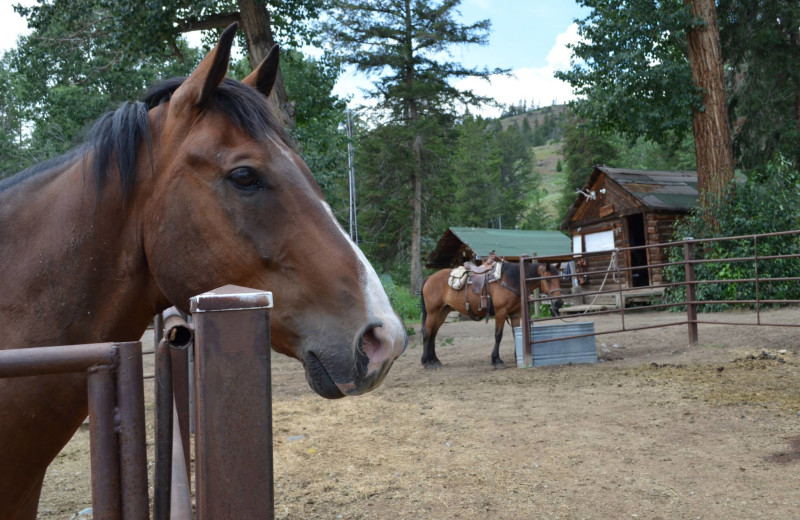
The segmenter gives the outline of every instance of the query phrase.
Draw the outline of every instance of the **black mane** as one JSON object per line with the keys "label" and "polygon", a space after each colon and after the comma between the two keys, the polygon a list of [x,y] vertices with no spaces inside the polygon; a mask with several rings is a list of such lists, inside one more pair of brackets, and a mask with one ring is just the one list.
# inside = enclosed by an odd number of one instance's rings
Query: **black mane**
{"label": "black mane", "polygon": [[[82,144],[59,157],[53,158],[28,168],[7,179],[0,181],[0,192],[15,186],[36,175],[54,170],[84,158],[84,169],[95,177],[99,193],[115,164],[124,197],[130,196],[135,189],[139,147],[144,138],[149,153],[152,154],[152,144],[147,115],[149,110],[170,101],[172,95],[186,78],[172,78],[151,88],[141,101],[125,103],[116,110],[103,114],[88,130]],[[260,141],[267,135],[275,136],[288,144],[288,140],[266,98],[256,90],[230,79],[225,79],[218,88],[207,110],[223,112],[239,127],[255,140]]]}
{"label": "black mane", "polygon": [[[501,276],[505,279],[505,283],[513,287],[520,287],[520,279],[519,264],[515,262],[510,262],[502,261]],[[526,279],[537,277],[537,267],[541,264],[534,262],[526,262],[525,267],[526,272],[525,275]],[[556,274],[548,263],[545,267],[551,276],[552,275]]]}

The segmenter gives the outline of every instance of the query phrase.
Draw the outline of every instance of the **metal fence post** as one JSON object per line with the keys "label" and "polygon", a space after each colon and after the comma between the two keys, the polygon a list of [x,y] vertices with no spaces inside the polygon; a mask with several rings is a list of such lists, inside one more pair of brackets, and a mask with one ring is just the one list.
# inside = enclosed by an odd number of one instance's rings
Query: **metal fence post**
{"label": "metal fence post", "polygon": [[93,503],[93,517],[105,520],[122,520],[121,505],[120,466],[117,434],[115,430],[115,412],[116,388],[111,365],[97,365],[89,368],[87,382],[89,402],[89,415],[91,472]]}
{"label": "metal fence post", "polygon": [[197,520],[216,520],[249,518],[274,519],[270,363],[269,310],[272,306],[272,293],[232,286],[224,287],[192,298],[191,305],[195,327],[195,468],[197,511]]}
{"label": "metal fence post", "polygon": [[528,367],[532,366],[531,322],[531,318],[528,287],[526,276],[525,261],[530,258],[522,254],[519,261],[520,280],[521,317],[522,335],[523,361],[523,366]]}
{"label": "metal fence post", "polygon": [[122,491],[122,515],[125,520],[143,520],[149,518],[149,496],[147,473],[147,461],[142,358],[142,346],[140,342],[118,343],[119,361],[116,380],[117,388],[117,404],[119,411],[120,484]]}
{"label": "metal fence post", "polygon": [[697,308],[696,303],[695,270],[693,261],[694,259],[694,250],[693,237],[686,237],[684,244],[684,261],[686,289],[686,300],[689,344],[694,345],[698,343]]}

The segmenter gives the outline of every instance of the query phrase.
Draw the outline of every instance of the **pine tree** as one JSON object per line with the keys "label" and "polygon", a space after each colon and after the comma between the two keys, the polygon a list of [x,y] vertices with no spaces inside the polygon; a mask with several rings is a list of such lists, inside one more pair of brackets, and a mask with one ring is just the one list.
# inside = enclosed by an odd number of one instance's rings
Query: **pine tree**
{"label": "pine tree", "polygon": [[449,83],[450,79],[471,76],[488,77],[491,71],[466,68],[456,62],[442,60],[449,46],[460,44],[486,44],[491,22],[484,20],[465,26],[455,19],[461,0],[342,0],[336,3],[326,29],[345,62],[354,64],[360,72],[379,74],[370,93],[385,116],[383,123],[402,126],[407,129],[408,140],[403,145],[411,151],[411,159],[406,166],[405,176],[411,188],[410,283],[413,292],[420,292],[422,284],[421,241],[424,184],[427,171],[427,139],[432,138],[427,120],[437,120],[444,114],[452,112],[455,101],[470,105],[484,100],[472,92],[458,90]]}

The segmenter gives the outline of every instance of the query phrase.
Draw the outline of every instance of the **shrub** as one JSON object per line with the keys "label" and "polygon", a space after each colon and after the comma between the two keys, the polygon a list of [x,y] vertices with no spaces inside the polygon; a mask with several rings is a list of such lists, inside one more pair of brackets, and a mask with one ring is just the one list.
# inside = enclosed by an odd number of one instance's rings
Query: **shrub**
{"label": "shrub", "polygon": [[[720,203],[705,211],[698,209],[676,224],[674,238],[679,241],[685,237],[704,238],[751,235],[800,229],[800,216],[796,208],[800,207],[800,175],[792,163],[783,157],[778,157],[762,168],[748,172],[746,181],[738,184],[723,197]],[[753,278],[755,274],[755,261],[733,261],[695,265],[696,280],[728,280]],[[733,282],[696,285],[697,300],[725,300],[756,299],[755,282]],[[754,240],[746,238],[696,245],[695,258],[723,258],[750,257],[754,255]],[[758,238],[757,251],[759,257],[800,252],[800,235]],[[783,259],[758,259],[758,274],[760,279],[793,276],[800,272],[800,258]],[[783,282],[775,281],[759,283],[758,296],[763,300],[800,299],[800,283],[793,281]],[[665,275],[669,281],[685,281],[684,266],[665,267]],[[685,289],[681,287],[668,288],[665,296],[669,302],[685,301]],[[700,306],[699,310],[713,311],[730,308],[731,304],[720,304]],[[671,261],[680,261],[684,258],[682,249],[674,247],[670,254]],[[712,233],[706,223],[707,220],[718,222],[718,227]]]}
{"label": "shrub", "polygon": [[409,288],[395,284],[391,275],[385,274],[380,276],[381,281],[384,289],[387,294],[392,305],[395,310],[405,322],[419,322],[421,317],[420,297],[412,295]]}

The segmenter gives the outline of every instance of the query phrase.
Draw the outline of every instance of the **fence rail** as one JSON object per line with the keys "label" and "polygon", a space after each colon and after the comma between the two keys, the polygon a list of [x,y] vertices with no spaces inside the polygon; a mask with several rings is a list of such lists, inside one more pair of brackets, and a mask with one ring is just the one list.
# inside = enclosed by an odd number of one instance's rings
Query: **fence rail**
{"label": "fence rail", "polygon": [[[532,366],[533,350],[538,343],[672,326],[686,326],[689,345],[698,343],[698,325],[707,324],[800,327],[800,323],[763,323],[761,317],[762,306],[795,305],[800,303],[800,298],[777,298],[765,295],[764,288],[773,283],[799,283],[800,277],[782,273],[764,274],[763,267],[774,261],[797,261],[800,268],[800,230],[717,238],[696,239],[689,238],[679,241],[641,246],[620,248],[608,251],[574,254],[573,260],[580,258],[609,258],[609,268],[581,272],[580,276],[602,277],[603,281],[599,288],[565,295],[566,298],[588,298],[613,297],[616,302],[615,308],[593,309],[591,305],[579,315],[572,315],[570,319],[612,314],[620,316],[620,327],[616,329],[559,338],[537,339],[532,336],[532,325],[536,323],[560,320],[560,317],[532,317],[529,307],[534,301],[524,287],[537,286],[540,279],[564,279],[564,275],[529,278],[521,276],[523,360],[524,366]],[[626,273],[645,270],[651,273],[657,270],[663,273],[670,269],[675,278],[649,287],[671,292],[672,301],[656,297],[639,306],[627,308],[625,295],[641,293],[642,287],[627,286],[623,283]],[[713,305],[743,305],[755,307],[755,319],[754,323],[739,323],[697,318],[701,307]],[[684,317],[673,322],[651,326],[626,326],[625,315],[634,312],[674,309],[685,309]],[[698,266],[752,263],[752,272],[742,276],[719,278],[698,278]],[[733,297],[717,299],[697,298],[699,288],[715,285],[743,286],[750,283],[754,297]],[[631,265],[631,252],[644,250],[649,258],[653,249],[670,251],[681,259],[645,265]],[[525,263],[534,262],[562,261],[563,257],[524,257],[520,257],[520,272],[525,274]],[[776,253],[769,239],[780,239],[789,251]],[[557,296],[539,296],[536,300],[539,304],[555,301]],[[618,287],[604,289],[609,277]],[[727,257],[720,253],[727,248],[735,252]],[[569,278],[572,286],[577,273],[570,273]],[[767,254],[759,254],[759,247],[768,249]],[[685,295],[680,301],[675,301],[678,293]],[[625,259],[626,265],[621,267],[618,259]],[[744,255],[745,242],[750,255]],[[800,295],[799,286],[792,295]]]}

